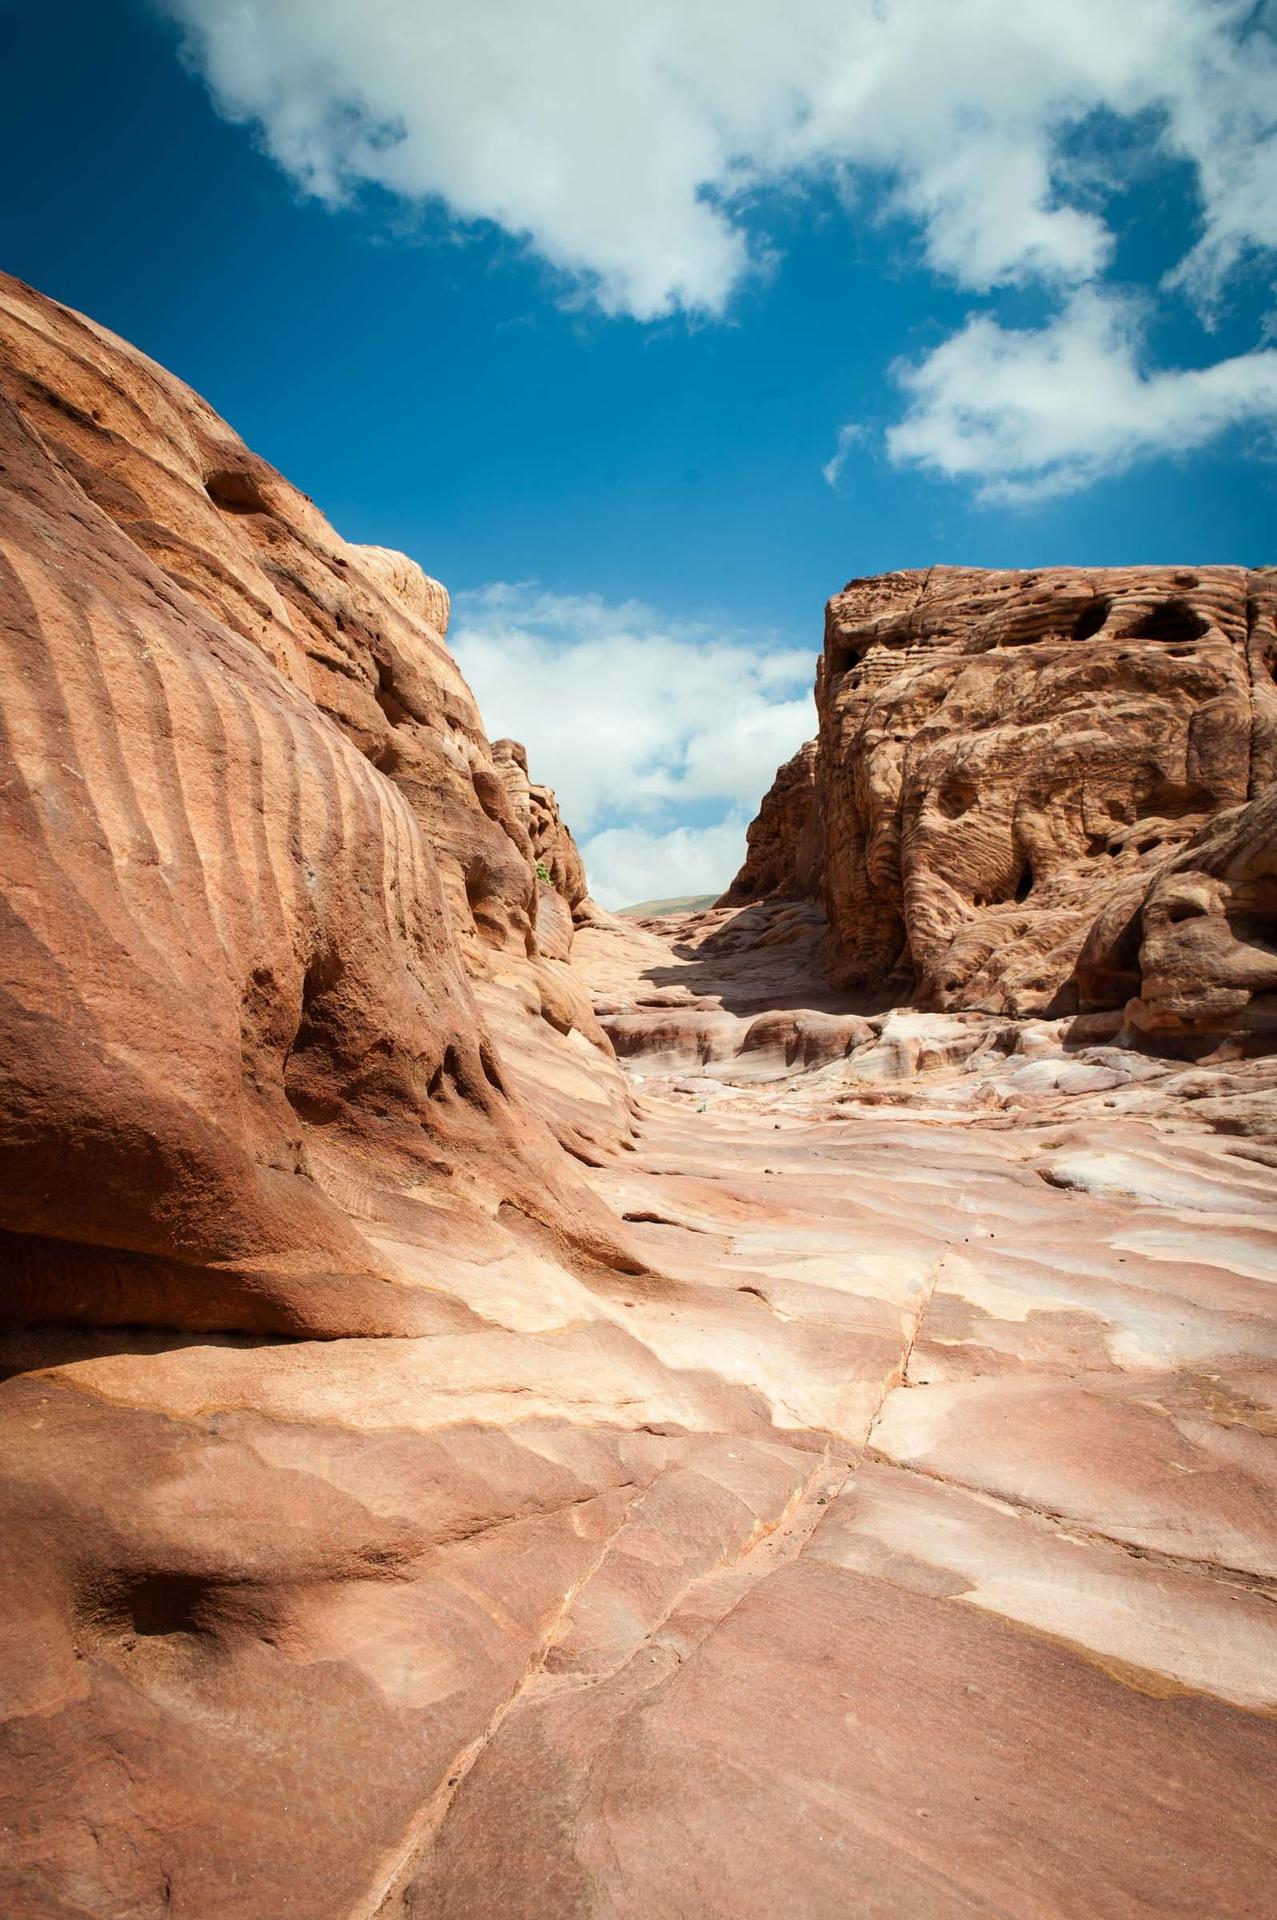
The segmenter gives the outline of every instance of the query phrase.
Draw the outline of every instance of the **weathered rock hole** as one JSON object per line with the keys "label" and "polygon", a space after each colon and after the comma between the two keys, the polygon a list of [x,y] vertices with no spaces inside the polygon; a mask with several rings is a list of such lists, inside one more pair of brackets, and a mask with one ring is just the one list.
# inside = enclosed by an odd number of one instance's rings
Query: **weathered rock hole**
{"label": "weathered rock hole", "polygon": [[251,513],[268,513],[270,508],[259,482],[252,472],[242,468],[215,469],[205,480],[205,489],[212,502],[223,511],[240,514]]}
{"label": "weathered rock hole", "polygon": [[1209,631],[1209,622],[1186,601],[1171,598],[1151,609],[1131,631],[1128,637],[1171,643],[1182,643],[1198,639]]}
{"label": "weathered rock hole", "polygon": [[443,1058],[430,1077],[428,1084],[428,1095],[433,1101],[461,1091],[461,1073],[460,1058],[456,1047],[450,1043],[447,1047]]}
{"label": "weathered rock hole", "polygon": [[1103,628],[1111,611],[1111,601],[1106,598],[1097,598],[1083,608],[1074,623],[1072,636],[1076,640],[1084,640],[1094,636]]}
{"label": "weathered rock hole", "polygon": [[1018,880],[1014,894],[1015,903],[1021,903],[1027,899],[1034,886],[1034,876],[1031,869],[1026,867]]}
{"label": "weathered rock hole", "polygon": [[1209,918],[1209,909],[1201,903],[1188,900],[1180,900],[1172,903],[1167,909],[1166,918],[1170,924],[1179,924],[1195,918]]}
{"label": "weathered rock hole", "polygon": [[140,1575],[119,1573],[98,1576],[83,1600],[82,1620],[91,1632],[128,1643],[134,1638],[156,1638],[180,1635],[207,1635],[213,1629],[212,1606],[215,1590],[209,1581],[199,1576],[169,1572],[153,1572]]}
{"label": "weathered rock hole", "polygon": [[208,1595],[207,1583],[195,1577],[173,1574],[153,1574],[142,1579],[129,1595],[134,1630],[141,1636],[149,1636],[206,1631],[206,1623],[200,1619],[200,1610]]}
{"label": "weathered rock hole", "polygon": [[392,667],[377,663],[377,681],[374,691],[374,697],[379,707],[392,727],[398,727],[411,717],[407,709],[399,698],[394,687],[394,672]]}
{"label": "weathered rock hole", "polygon": [[958,780],[950,783],[943,789],[938,797],[939,810],[946,818],[953,819],[960,817],[974,805],[977,798],[976,788],[970,781]]}
{"label": "weathered rock hole", "polygon": [[867,650],[868,642],[847,639],[838,643],[831,653],[831,670],[834,677],[841,677],[861,663]]}
{"label": "weathered rock hole", "polygon": [[344,976],[344,963],[336,952],[327,950],[313,960],[304,977],[298,1026],[284,1063],[284,1090],[287,1098],[299,1117],[315,1125],[325,1125],[339,1117],[341,1110],[340,1102],[321,1085],[322,1063],[305,1058],[327,1048],[329,1020],[322,1003]]}

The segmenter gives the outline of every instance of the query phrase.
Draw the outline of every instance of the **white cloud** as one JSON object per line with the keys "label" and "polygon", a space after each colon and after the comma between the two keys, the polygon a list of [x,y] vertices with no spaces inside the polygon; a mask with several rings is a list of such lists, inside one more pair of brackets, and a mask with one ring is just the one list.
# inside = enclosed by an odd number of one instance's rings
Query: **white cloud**
{"label": "white cloud", "polygon": [[680,826],[662,831],[636,826],[609,828],[587,839],[582,849],[593,896],[603,905],[614,910],[652,899],[670,899],[725,891],[745,858],[747,815],[735,813],[707,827]]}
{"label": "white cloud", "polygon": [[658,817],[672,806],[717,801],[748,806],[751,813],[778,766],[812,731],[814,652],[779,648],[765,638],[719,635],[709,628],[669,621],[639,603],[612,605],[595,596],[555,595],[531,586],[500,583],[455,598],[450,641],[493,736],[510,735],[525,742],[535,777],[553,780],[568,822],[581,833],[614,815]]}
{"label": "white cloud", "polygon": [[[531,585],[495,584],[455,597],[450,642],[478,701],[490,737],[513,736],[527,747],[532,776],[554,784],[565,820],[582,843],[592,884],[600,898],[626,904],[647,894],[707,891],[728,885],[743,855],[743,831],[780,764],[814,731],[813,650],[780,647],[770,635],[720,633],[707,626],[671,621],[641,603],[611,604],[598,597],[551,594]],[[668,864],[669,880],[648,888],[658,857]]]}
{"label": "white cloud", "polygon": [[976,481],[984,499],[1025,500],[1069,492],[1151,456],[1192,452],[1228,428],[1253,420],[1277,421],[1277,349],[1265,348],[1201,368],[1148,371],[1143,364],[1143,309],[1135,300],[1084,288],[1044,328],[1004,329],[988,316],[975,316],[924,359],[897,372],[908,397],[907,415],[886,436],[892,460],[918,465],[947,477]]}
{"label": "white cloud", "polygon": [[1145,116],[1144,142],[1193,165],[1202,201],[1202,228],[1179,267],[1182,282],[1205,301],[1248,250],[1277,244],[1274,168],[1277,55],[1251,0],[796,0],[536,0],[156,0],[182,25],[187,49],[225,115],[257,126],[270,153],[308,190],[334,201],[367,182],[412,200],[440,199],[459,221],[490,220],[523,240],[609,310],[648,319],[675,309],[719,313],[751,262],[750,193],[761,184],[850,171],[885,185],[893,205],[919,223],[931,267],[978,290],[1029,278],[1076,286],[1104,270],[1114,241],[1099,211],[1070,194],[1062,142],[1087,115]]}
{"label": "white cloud", "polygon": [[834,454],[822,468],[822,475],[829,486],[836,491],[845,464],[852,447],[865,437],[865,429],[857,423],[844,423],[838,432]]}

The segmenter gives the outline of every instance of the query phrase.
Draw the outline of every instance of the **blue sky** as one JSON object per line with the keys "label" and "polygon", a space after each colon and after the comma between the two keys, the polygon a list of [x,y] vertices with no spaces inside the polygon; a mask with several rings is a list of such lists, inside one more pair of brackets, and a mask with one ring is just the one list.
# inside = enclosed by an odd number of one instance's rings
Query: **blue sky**
{"label": "blue sky", "polygon": [[1277,352],[1272,346],[1277,70],[1269,8],[1221,0],[636,0],[453,0],[153,0],[0,6],[7,52],[5,267],[123,333],[189,381],[353,539],[403,547],[455,593],[454,641],[494,733],[519,733],[580,834],[598,893],[611,901],[724,885],[738,861],[743,827],[776,762],[813,729],[807,697],[825,598],[850,576],[908,565],[1247,561],[1271,559]]}

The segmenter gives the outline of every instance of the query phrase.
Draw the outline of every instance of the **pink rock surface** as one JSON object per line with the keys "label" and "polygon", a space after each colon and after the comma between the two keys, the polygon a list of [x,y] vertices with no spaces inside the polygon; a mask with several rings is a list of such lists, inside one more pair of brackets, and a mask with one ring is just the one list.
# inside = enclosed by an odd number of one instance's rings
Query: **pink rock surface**
{"label": "pink rock surface", "polygon": [[1277,1423],[1277,1060],[1237,1035],[1263,1035],[1270,829],[1264,799],[1221,811],[1141,884],[1095,966],[1137,967],[1150,1029],[1214,1037],[1204,1060],[1153,1052],[1133,1016],[907,1008],[829,987],[820,907],[779,898],[639,925],[593,907],[557,809],[512,742],[491,746],[443,641],[447,594],[403,556],[349,546],[189,391],[92,325],[8,281],[0,291],[0,551],[3,555],[0,1176],[4,1264],[0,1345],[0,1911],[16,1920],[371,1920],[371,1916],[581,1920],[997,1916],[1267,1915],[1277,1670],[1273,1436]]}

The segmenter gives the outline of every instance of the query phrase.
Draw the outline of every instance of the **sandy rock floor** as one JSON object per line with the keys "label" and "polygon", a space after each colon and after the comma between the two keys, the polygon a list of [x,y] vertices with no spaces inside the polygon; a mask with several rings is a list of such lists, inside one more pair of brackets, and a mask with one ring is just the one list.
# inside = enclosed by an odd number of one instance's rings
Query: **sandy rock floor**
{"label": "sandy rock floor", "polygon": [[[1170,1083],[1189,1070],[1108,1047],[1108,1064],[1065,1051],[1048,1030],[1016,1035],[924,1016],[845,1013],[855,1048],[801,1071],[786,1066],[784,1026],[748,1056],[680,1060],[677,1013],[752,1021],[767,1004],[753,947],[716,994],[692,931],[602,928],[577,937],[601,1004],[651,1013],[659,1045],[630,1057],[634,1137],[587,1173],[641,1249],[633,1273],[571,1264],[548,1239],[539,1271],[491,1246],[427,1263],[431,1220],[388,1223],[385,1242],[439,1292],[440,1332],[422,1339],[314,1342],[65,1333],[14,1337],[4,1403],[16,1514],[45,1504],[47,1611],[6,1614],[25,1787],[11,1914],[573,1920],[842,1920],[842,1916],[1254,1916],[1271,1912],[1277,1721],[1277,1208],[1261,1068],[1207,1069],[1198,1105]],[[51,1848],[77,1870],[33,1895]],[[110,1562],[78,1563],[75,1539],[113,1542]],[[1240,1102],[1225,1133],[1211,1099]]]}

